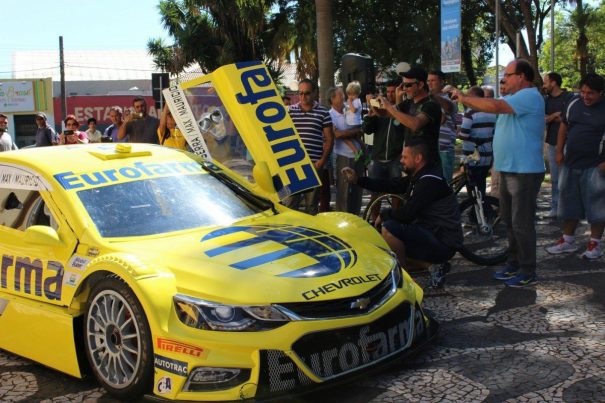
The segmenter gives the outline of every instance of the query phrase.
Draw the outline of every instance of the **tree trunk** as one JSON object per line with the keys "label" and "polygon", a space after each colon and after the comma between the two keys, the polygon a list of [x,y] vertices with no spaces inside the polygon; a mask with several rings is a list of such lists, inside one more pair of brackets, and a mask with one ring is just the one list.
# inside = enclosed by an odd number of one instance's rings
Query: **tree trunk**
{"label": "tree trunk", "polygon": [[318,61],[319,78],[320,84],[319,91],[320,101],[323,105],[328,106],[329,102],[326,97],[327,90],[334,85],[333,58],[333,46],[332,23],[332,0],[315,0],[316,10],[317,41]]}

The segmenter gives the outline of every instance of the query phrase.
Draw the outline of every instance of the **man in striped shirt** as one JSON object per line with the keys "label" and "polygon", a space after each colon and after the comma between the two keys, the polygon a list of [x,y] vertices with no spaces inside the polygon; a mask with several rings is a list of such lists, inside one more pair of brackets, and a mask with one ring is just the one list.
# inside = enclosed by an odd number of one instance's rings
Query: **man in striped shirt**
{"label": "man in striped shirt", "polygon": [[[299,82],[299,94],[300,102],[289,107],[289,114],[308,154],[316,169],[322,183],[321,189],[327,192],[329,205],[330,185],[328,163],[334,140],[332,122],[328,109],[318,103],[314,98],[316,87],[315,83],[308,79],[304,79]],[[298,210],[302,197],[305,197],[305,211],[310,214],[316,215],[319,210],[319,204],[320,188],[316,188],[303,193],[292,195],[283,201],[286,206]]]}
{"label": "man in striped shirt", "polygon": [[[479,161],[472,162],[468,165],[472,176],[483,196],[485,196],[486,184],[486,179],[492,163],[492,142],[496,119],[496,114],[477,111],[469,107],[465,113],[462,122],[460,132],[460,138],[464,140],[463,145],[463,151],[464,155],[469,155],[474,153],[477,148],[480,156]],[[469,89],[469,95],[484,98],[484,90],[480,87],[474,86]]]}

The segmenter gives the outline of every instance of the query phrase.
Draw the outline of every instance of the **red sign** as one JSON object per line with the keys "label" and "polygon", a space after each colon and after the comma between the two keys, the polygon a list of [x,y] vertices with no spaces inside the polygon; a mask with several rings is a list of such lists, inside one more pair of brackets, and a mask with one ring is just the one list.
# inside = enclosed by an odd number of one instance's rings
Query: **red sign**
{"label": "red sign", "polygon": [[[66,104],[67,108],[66,115],[71,114],[75,115],[81,125],[85,125],[89,118],[94,117],[99,125],[110,125],[109,112],[111,107],[118,106],[124,110],[132,107],[133,96],[108,95],[106,96],[71,96],[66,98]],[[55,97],[53,100],[55,115],[55,121],[59,126],[62,120],[61,113],[61,102],[60,97]],[[159,114],[154,105],[154,99],[150,96],[145,96],[144,99],[146,100],[148,109],[148,115],[160,118]]]}

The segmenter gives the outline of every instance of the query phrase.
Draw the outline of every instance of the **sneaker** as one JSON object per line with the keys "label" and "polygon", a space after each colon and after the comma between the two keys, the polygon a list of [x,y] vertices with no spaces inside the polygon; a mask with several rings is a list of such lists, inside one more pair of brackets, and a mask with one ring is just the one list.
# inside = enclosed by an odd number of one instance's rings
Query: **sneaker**
{"label": "sneaker", "polygon": [[562,236],[555,245],[546,248],[546,251],[551,254],[556,254],[569,253],[574,252],[578,250],[578,246],[574,242],[570,243],[571,242],[566,242]]}
{"label": "sneaker", "polygon": [[557,217],[557,213],[556,210],[551,210],[547,213],[542,215],[542,218],[555,218]]}
{"label": "sneaker", "polygon": [[534,274],[527,274],[519,273],[514,277],[504,282],[506,286],[515,287],[525,287],[533,285],[537,282],[536,275]]}
{"label": "sneaker", "polygon": [[433,288],[443,288],[445,281],[445,274],[447,269],[446,264],[433,264],[428,268],[429,274],[429,278],[428,287]]}
{"label": "sneaker", "polygon": [[600,247],[599,242],[593,241],[591,240],[588,244],[586,251],[581,254],[581,258],[590,259],[596,259],[602,256],[603,252]]}
{"label": "sneaker", "polygon": [[518,269],[514,267],[507,264],[502,270],[494,273],[493,277],[497,280],[508,280],[516,276],[518,272]]}

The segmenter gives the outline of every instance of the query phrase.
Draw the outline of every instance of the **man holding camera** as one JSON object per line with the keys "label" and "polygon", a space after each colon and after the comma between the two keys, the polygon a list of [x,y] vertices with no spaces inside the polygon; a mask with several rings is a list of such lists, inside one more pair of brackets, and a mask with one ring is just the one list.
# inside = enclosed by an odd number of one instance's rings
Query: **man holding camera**
{"label": "man holding camera", "polygon": [[427,72],[421,67],[415,66],[402,73],[403,81],[396,91],[396,100],[403,99],[403,92],[406,96],[405,100],[397,105],[393,105],[388,99],[381,96],[377,97],[382,110],[405,126],[405,143],[416,137],[422,137],[428,146],[428,154],[427,163],[441,168],[439,149],[439,135],[442,115],[441,108],[429,95],[427,84]]}
{"label": "man holding camera", "polygon": [[141,96],[133,98],[133,107],[134,111],[125,117],[123,125],[119,127],[118,136],[118,140],[122,140],[128,136],[130,140],[128,141],[135,143],[145,143],[158,144],[157,130],[159,126],[159,119],[147,115],[147,105],[145,99]]}

